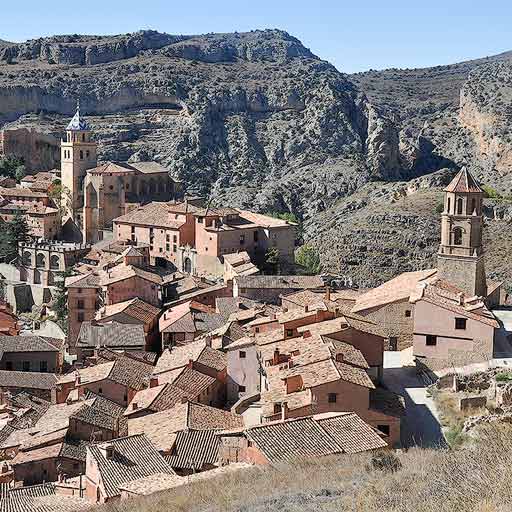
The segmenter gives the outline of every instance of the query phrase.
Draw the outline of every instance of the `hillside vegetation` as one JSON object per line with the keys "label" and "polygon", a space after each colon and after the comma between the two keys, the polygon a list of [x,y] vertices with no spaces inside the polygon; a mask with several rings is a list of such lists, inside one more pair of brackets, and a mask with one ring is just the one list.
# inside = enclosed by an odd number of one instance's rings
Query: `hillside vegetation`
{"label": "hillside vegetation", "polygon": [[[138,512],[236,512],[262,512],[268,510],[290,512],[360,511],[365,512],[498,512],[512,510],[512,429],[509,425],[482,429],[479,440],[459,450],[412,449],[398,455],[400,462],[383,469],[376,469],[370,455],[344,456],[273,468],[258,467],[210,480],[203,481],[145,498],[99,508],[100,512],[120,512],[128,509]],[[393,471],[397,464],[401,469]]]}

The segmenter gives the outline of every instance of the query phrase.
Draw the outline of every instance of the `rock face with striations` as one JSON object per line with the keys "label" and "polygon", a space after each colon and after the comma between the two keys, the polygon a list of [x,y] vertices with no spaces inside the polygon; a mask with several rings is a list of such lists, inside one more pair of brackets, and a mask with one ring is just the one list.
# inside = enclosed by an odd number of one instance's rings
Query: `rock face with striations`
{"label": "rock face with striations", "polygon": [[[166,166],[172,175],[186,184],[188,193],[210,194],[215,202],[254,208],[263,212],[290,211],[303,221],[306,240],[314,240],[321,249],[325,269],[353,276],[362,284],[372,285],[405,269],[432,263],[438,241],[436,206],[439,192],[423,192],[424,185],[439,187],[465,162],[482,179],[493,184],[502,192],[512,191],[507,116],[512,100],[509,84],[510,54],[431,69],[374,71],[347,76],[313,54],[300,41],[281,30],[269,30],[244,33],[177,36],[148,31],[116,36],[57,36],[16,44],[0,42],[0,127],[36,127],[56,134],[62,131],[79,98],[99,142],[100,158],[114,160],[155,160]],[[414,214],[410,207],[418,207],[425,215]],[[431,174],[441,169],[442,180]],[[422,233],[419,241],[413,238],[418,229]],[[496,265],[496,277],[504,275]]]}

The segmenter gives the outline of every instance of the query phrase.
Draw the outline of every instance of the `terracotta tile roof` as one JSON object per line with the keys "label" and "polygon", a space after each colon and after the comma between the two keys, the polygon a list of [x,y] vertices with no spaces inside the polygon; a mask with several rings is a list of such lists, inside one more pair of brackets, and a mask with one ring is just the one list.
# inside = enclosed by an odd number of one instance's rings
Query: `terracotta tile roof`
{"label": "terracotta tile roof", "polygon": [[188,430],[178,432],[175,441],[174,446],[170,455],[165,457],[166,462],[175,470],[182,470],[187,469],[195,471],[200,471],[207,465],[216,465],[218,462],[218,456],[220,440],[213,430]]}
{"label": "terracotta tile roof", "polygon": [[186,223],[184,220],[171,219],[169,204],[165,202],[152,202],[131,211],[113,220],[114,224],[133,224],[158,227],[169,229],[177,230]]}
{"label": "terracotta tile roof", "polygon": [[143,496],[170,489],[184,484],[188,482],[188,478],[186,478],[176,475],[157,473],[146,477],[132,481],[120,486],[118,488],[131,494]]}
{"label": "terracotta tile roof", "polygon": [[234,278],[239,288],[260,289],[296,289],[319,288],[324,286],[323,279],[319,276],[283,276],[261,275],[253,275],[249,276],[238,276]]}
{"label": "terracotta tile roof", "polygon": [[117,359],[111,372],[109,378],[115,382],[125,385],[134,390],[140,390],[148,387],[151,375],[154,367],[151,365],[141,361],[136,360],[128,356],[122,356]]}
{"label": "terracotta tile roof", "polygon": [[411,294],[420,282],[427,282],[433,279],[438,270],[430,269],[420,271],[403,273],[395,278],[390,280],[378,287],[373,289],[358,297],[352,311],[355,313],[395,302],[402,300],[408,300]]}
{"label": "terracotta tile roof", "polygon": [[466,193],[483,193],[483,191],[475,179],[465,166],[457,174],[450,183],[444,190],[445,192]]}
{"label": "terracotta tile roof", "polygon": [[184,403],[178,403],[172,408],[138,418],[128,419],[129,434],[144,432],[158,449],[165,451],[170,450],[174,444],[178,432],[186,430],[226,430],[243,427],[243,418],[233,413],[191,401]]}
{"label": "terracotta tile roof", "polygon": [[486,306],[482,299],[476,297],[466,298],[461,290],[449,283],[440,279],[437,279],[424,286],[419,285],[416,293],[414,297],[414,302],[424,300],[430,303],[476,321],[486,324],[495,328],[499,328],[499,324],[491,311]]}
{"label": "terracotta tile roof", "polygon": [[[87,448],[87,457],[95,460],[107,498],[111,498],[120,494],[119,486],[131,481],[146,477],[156,473],[164,473],[173,474],[172,470],[145,435],[141,434],[122,438],[115,439],[101,445],[92,445]],[[100,446],[108,446],[113,448],[113,455],[111,459],[107,459]]]}
{"label": "terracotta tile roof", "polygon": [[174,382],[173,384],[187,393],[197,397],[217,380],[213,377],[209,376],[191,368],[186,367]]}
{"label": "terracotta tile roof", "polygon": [[227,363],[226,356],[221,352],[206,345],[205,341],[199,340],[165,350],[157,362],[153,372],[154,376],[182,368],[187,365],[191,360],[196,361],[202,364],[218,371],[222,371],[226,367]]}
{"label": "terracotta tile roof", "polygon": [[201,364],[208,367],[220,372],[226,369],[227,365],[227,358],[225,353],[207,346],[203,350],[199,356],[196,361]]}
{"label": "terracotta tile roof", "polygon": [[57,382],[57,378],[56,374],[33,372],[0,370],[0,388],[5,387],[46,390],[50,390],[54,388]]}
{"label": "terracotta tile roof", "polygon": [[55,484],[51,483],[47,483],[32,486],[13,488],[9,489],[6,496],[0,500],[0,512],[73,512],[90,508],[91,504],[86,499],[71,496],[57,495],[55,489]]}
{"label": "terracotta tile roof", "polygon": [[81,325],[78,337],[76,342],[77,346],[92,348],[107,347],[118,348],[127,347],[144,349],[146,344],[144,328],[143,324],[125,324],[114,321],[106,323],[94,324],[89,321],[84,321]]}
{"label": "terracotta tile roof", "polygon": [[342,449],[344,453],[357,453],[386,447],[387,443],[381,438],[377,431],[365,422],[355,413],[329,413],[322,415],[318,415],[314,417],[317,422],[335,441]]}
{"label": "terracotta tile roof", "polygon": [[48,446],[46,446],[39,448],[33,449],[29,451],[19,451],[16,455],[11,461],[11,465],[15,467],[15,466],[23,464],[31,463],[52,458],[57,458],[60,454],[62,446],[62,443],[59,443]]}
{"label": "terracotta tile roof", "polygon": [[75,382],[77,373],[80,375],[80,384],[84,385],[103,380],[109,377],[115,362],[111,360],[111,362],[104,363],[88,367],[73,371],[59,378],[57,384],[62,384]]}
{"label": "terracotta tile roof", "polygon": [[156,271],[156,269],[150,268],[142,268],[137,266],[121,263],[106,270],[104,270],[99,272],[99,281],[101,286],[105,286],[134,277],[138,277],[147,281],[160,285],[165,282],[165,278]]}
{"label": "terracotta tile roof", "polygon": [[368,369],[369,366],[361,351],[348,343],[324,336],[321,339],[329,346],[332,356],[335,358],[341,354],[344,362],[362,368]]}
{"label": "terracotta tile roof", "polygon": [[327,415],[323,415],[266,423],[246,429],[245,434],[265,456],[272,463],[277,463],[300,459],[324,456],[341,453],[354,453],[381,448],[388,446],[375,431],[354,413],[334,413]]}
{"label": "terracotta tile roof", "polygon": [[99,274],[95,272],[93,272],[83,275],[78,275],[65,278],[65,284],[66,288],[100,288],[100,278]]}
{"label": "terracotta tile roof", "polygon": [[257,213],[245,210],[239,210],[240,216],[245,219],[252,223],[256,224],[263,227],[280,227],[292,226],[297,225],[291,222],[262,214]]}
{"label": "terracotta tile roof", "polygon": [[97,312],[96,319],[101,320],[122,313],[127,316],[147,324],[153,321],[160,313],[160,309],[152,305],[137,297],[136,298],[116,304],[108,305],[102,308]]}
{"label": "terracotta tile roof", "polygon": [[38,352],[59,352],[59,345],[54,339],[52,343],[49,339],[43,338],[39,336],[4,336],[0,335],[0,360],[4,353],[15,353]]}

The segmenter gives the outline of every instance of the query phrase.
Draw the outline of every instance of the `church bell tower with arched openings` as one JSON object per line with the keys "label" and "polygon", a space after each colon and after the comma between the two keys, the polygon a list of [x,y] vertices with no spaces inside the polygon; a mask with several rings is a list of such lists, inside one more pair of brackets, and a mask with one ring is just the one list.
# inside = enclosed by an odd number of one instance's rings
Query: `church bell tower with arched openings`
{"label": "church bell tower with arched openings", "polygon": [[455,285],[465,292],[467,296],[479,296],[486,297],[487,293],[484,259],[484,253],[482,243],[482,230],[483,226],[482,207],[484,193],[477,182],[466,168],[462,168],[452,181],[445,189],[444,210],[441,216],[441,242],[438,254],[438,277]]}
{"label": "church bell tower with arched openings", "polygon": [[61,142],[61,179],[64,189],[63,193],[67,196],[65,200],[67,213],[73,220],[80,230],[82,228],[83,221],[82,216],[82,211],[84,203],[84,194],[83,187],[87,170],[96,167],[97,163],[97,145],[92,139],[92,132],[86,120],[81,116],[80,109],[80,104],[78,101],[76,112],[67,127],[65,137]]}

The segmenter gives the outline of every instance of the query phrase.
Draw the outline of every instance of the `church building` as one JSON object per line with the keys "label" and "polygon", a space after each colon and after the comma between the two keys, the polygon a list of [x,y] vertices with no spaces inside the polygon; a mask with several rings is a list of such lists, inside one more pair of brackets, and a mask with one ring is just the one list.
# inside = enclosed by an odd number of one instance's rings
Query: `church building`
{"label": "church building", "polygon": [[482,243],[483,217],[482,211],[484,192],[467,169],[463,167],[444,190],[444,210],[441,215],[441,239],[437,261],[437,268],[404,273],[357,297],[351,309],[352,312],[367,317],[380,325],[388,337],[388,349],[393,350],[402,350],[413,346],[413,353],[417,362],[433,370],[449,367],[457,367],[488,360],[493,357],[495,331],[500,326],[489,308],[505,303],[502,283],[488,280],[485,273],[484,250]]}
{"label": "church building", "polygon": [[61,176],[64,189],[67,215],[65,221],[65,234],[67,238],[88,243],[94,243],[111,235],[113,219],[125,214],[131,210],[152,201],[168,201],[177,197],[180,192],[180,184],[171,179],[167,169],[155,162],[104,162],[98,165],[97,158],[97,144],[93,139],[92,130],[80,111],[79,103],[76,112],[66,129],[66,136],[61,142]]}

